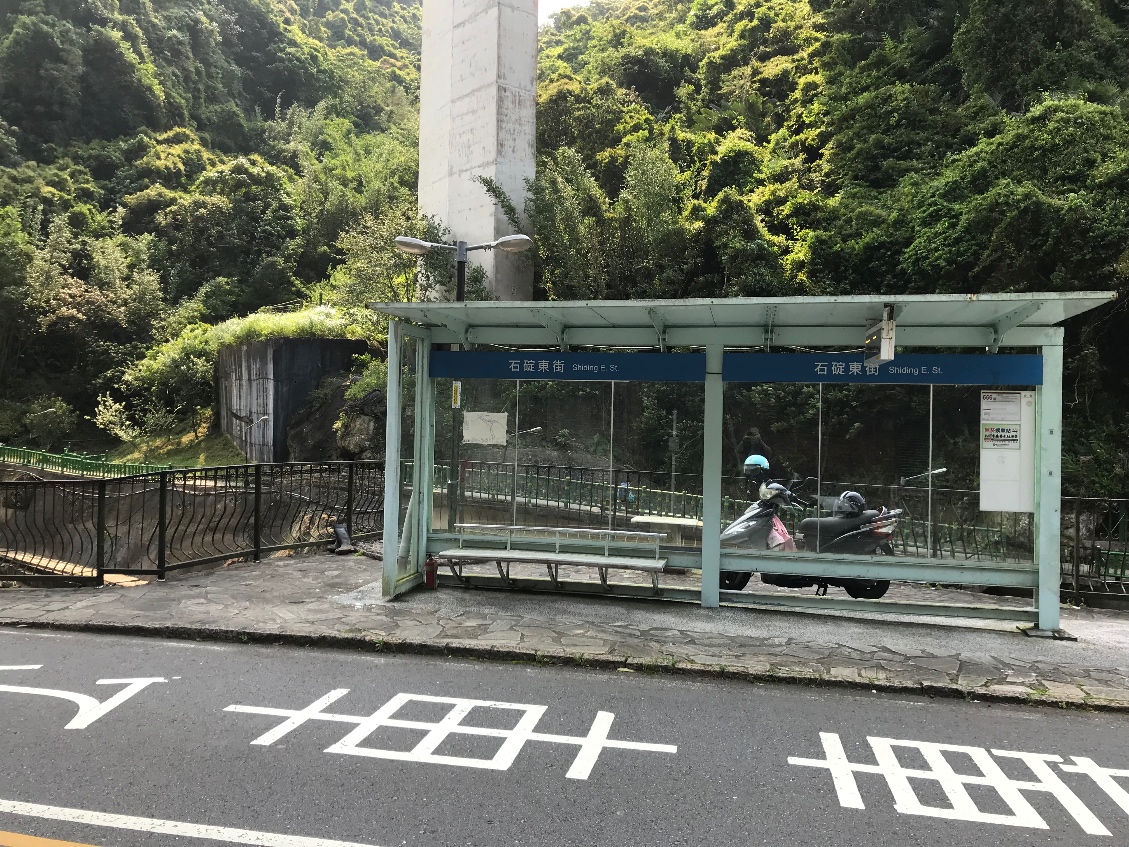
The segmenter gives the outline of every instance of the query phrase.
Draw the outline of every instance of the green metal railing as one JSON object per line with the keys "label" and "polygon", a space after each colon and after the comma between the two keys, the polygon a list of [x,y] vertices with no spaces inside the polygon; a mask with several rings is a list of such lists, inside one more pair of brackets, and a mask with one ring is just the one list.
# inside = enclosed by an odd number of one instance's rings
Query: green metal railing
{"label": "green metal railing", "polygon": [[0,445],[0,463],[7,463],[39,468],[81,477],[105,478],[150,473],[171,469],[171,465],[140,463],[125,463],[113,462],[102,456],[90,456],[66,453],[57,454],[23,448]]}

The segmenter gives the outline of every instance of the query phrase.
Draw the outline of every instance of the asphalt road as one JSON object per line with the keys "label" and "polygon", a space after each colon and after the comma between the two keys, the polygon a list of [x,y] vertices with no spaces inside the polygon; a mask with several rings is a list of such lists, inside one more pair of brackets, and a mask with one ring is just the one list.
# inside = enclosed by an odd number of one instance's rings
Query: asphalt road
{"label": "asphalt road", "polygon": [[[298,649],[0,630],[0,845],[19,844],[7,832],[104,847],[235,843],[293,847],[336,847],[335,841],[390,847],[538,845],[821,845],[1129,845],[1129,793],[1129,742],[1129,716],[661,676]],[[1091,760],[1099,775],[1061,770],[1073,756]],[[828,767],[789,763],[790,757],[827,762],[844,751],[835,779]],[[321,700],[319,717],[292,715]],[[1125,776],[1103,776],[1100,769],[1122,769]],[[993,751],[1044,755],[1023,759]],[[604,739],[645,746],[606,746]]]}

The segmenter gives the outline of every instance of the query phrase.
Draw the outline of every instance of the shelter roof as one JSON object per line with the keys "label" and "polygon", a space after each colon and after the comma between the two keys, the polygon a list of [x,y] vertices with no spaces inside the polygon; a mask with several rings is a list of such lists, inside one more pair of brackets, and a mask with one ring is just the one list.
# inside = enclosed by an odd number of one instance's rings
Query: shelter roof
{"label": "shelter roof", "polygon": [[[813,328],[849,331],[850,338],[861,343],[861,331],[881,318],[884,304],[894,304],[899,332],[908,327],[935,330],[954,328],[985,330],[975,336],[975,344],[999,343],[1003,336],[1016,328],[1047,328],[1113,300],[1116,292],[1092,292],[1044,293],[880,295],[615,301],[477,302],[454,302],[370,303],[375,311],[441,331],[433,336],[435,341],[454,340],[517,344],[554,343],[638,346],[645,338],[647,346],[656,346],[656,331],[660,342],[688,346],[711,343],[762,343],[748,334],[751,329],[779,334],[772,343],[789,345],[790,328],[803,329],[806,340],[793,343],[819,344],[808,336]],[[846,337],[845,331],[827,335],[827,344],[841,344]]]}

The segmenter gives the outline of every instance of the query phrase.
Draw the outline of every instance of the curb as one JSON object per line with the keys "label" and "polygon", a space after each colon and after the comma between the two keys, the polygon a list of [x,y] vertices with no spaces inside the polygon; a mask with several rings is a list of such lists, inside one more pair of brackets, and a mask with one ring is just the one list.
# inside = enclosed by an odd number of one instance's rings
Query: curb
{"label": "curb", "polygon": [[589,655],[558,650],[546,651],[453,641],[414,640],[376,637],[364,634],[327,634],[311,635],[230,628],[7,619],[0,621],[0,627],[79,632],[184,640],[277,645],[408,655],[441,656],[497,662],[542,664],[600,670],[679,675],[745,681],[751,683],[797,684],[812,687],[847,689],[1016,705],[1026,705],[1129,714],[1129,691],[1122,700],[1092,699],[1080,700],[1048,696],[997,692],[981,688],[968,688],[953,684],[847,679],[811,673],[753,669],[627,656]]}

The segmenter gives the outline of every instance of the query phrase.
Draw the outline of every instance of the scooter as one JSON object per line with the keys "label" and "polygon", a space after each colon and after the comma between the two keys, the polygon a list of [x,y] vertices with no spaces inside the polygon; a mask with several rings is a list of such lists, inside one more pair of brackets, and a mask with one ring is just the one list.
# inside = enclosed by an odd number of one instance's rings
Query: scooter
{"label": "scooter", "polygon": [[[848,491],[839,498],[839,504],[852,510],[852,514],[802,520],[795,540],[789,533],[779,515],[779,509],[797,505],[810,507],[815,504],[808,503],[778,481],[760,485],[758,500],[721,533],[722,546],[744,549],[785,551],[801,549],[859,555],[894,555],[890,541],[903,510],[867,510],[860,495]],[[843,587],[851,597],[858,599],[878,599],[886,593],[890,583],[886,580],[761,573],[761,581],[767,584],[793,588],[816,587],[818,595],[826,594],[828,586]],[[751,579],[751,572],[722,571],[719,586],[724,590],[743,590]]]}

